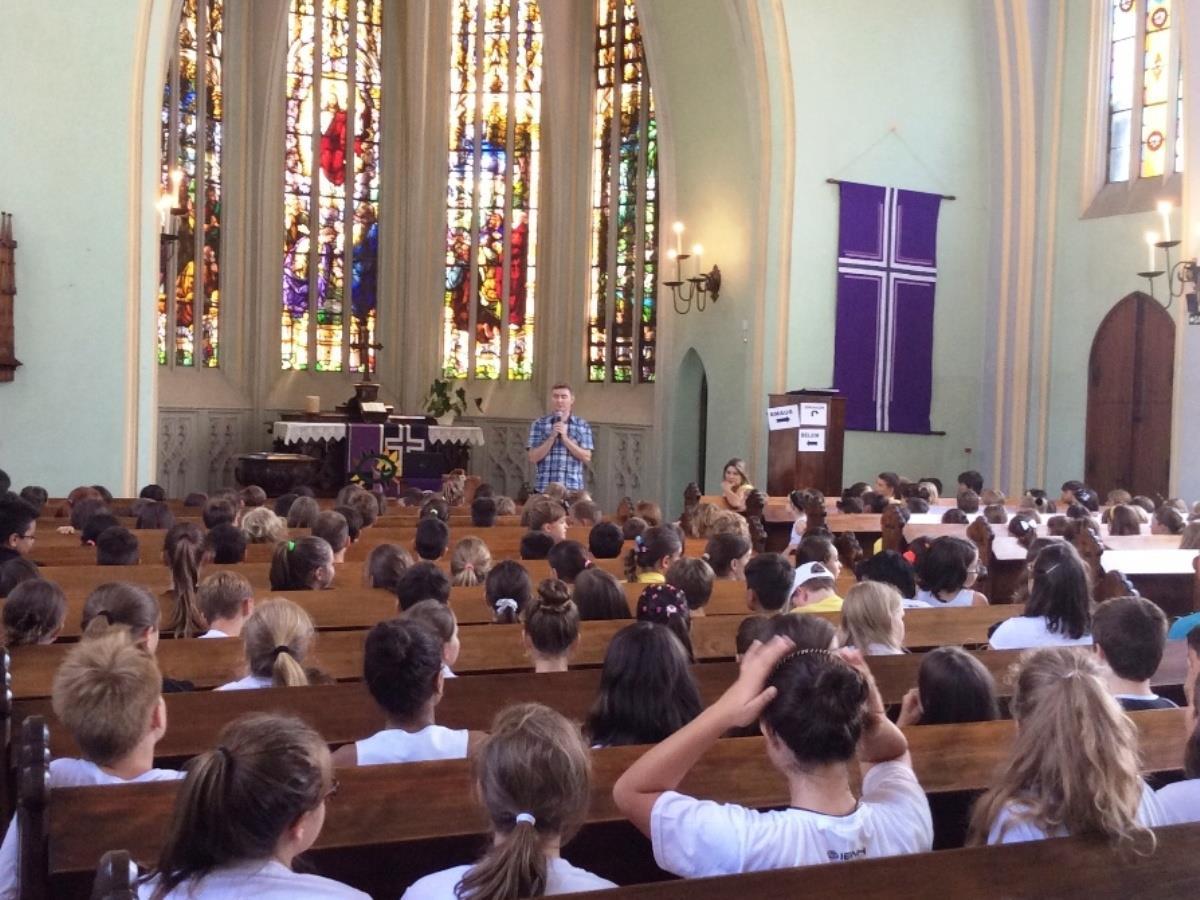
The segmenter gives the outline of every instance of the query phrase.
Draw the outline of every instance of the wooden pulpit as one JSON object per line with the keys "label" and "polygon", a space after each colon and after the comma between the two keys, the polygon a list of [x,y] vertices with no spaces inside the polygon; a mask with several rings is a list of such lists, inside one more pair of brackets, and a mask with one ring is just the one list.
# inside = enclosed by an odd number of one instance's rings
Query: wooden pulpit
{"label": "wooden pulpit", "polygon": [[785,496],[795,489],[812,488],[822,491],[826,496],[840,497],[842,486],[845,409],[845,398],[835,391],[806,390],[769,395],[767,414],[769,431],[767,493],[772,496]]}

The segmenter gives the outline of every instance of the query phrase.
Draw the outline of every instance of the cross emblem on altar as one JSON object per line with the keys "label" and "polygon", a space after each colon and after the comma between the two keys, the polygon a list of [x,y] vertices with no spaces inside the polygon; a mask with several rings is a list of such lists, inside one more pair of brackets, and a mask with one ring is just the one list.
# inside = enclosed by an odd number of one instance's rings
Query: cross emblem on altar
{"label": "cross emblem on altar", "polygon": [[401,459],[409,452],[417,452],[426,450],[426,440],[412,437],[411,426],[402,423],[397,426],[397,435],[385,438],[384,446],[387,451],[398,451]]}

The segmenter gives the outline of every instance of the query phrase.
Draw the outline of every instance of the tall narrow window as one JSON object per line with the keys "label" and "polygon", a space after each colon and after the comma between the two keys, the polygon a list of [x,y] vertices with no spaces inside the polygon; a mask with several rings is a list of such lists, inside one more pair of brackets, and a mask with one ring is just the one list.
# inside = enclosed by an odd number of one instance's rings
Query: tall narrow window
{"label": "tall narrow window", "polygon": [[588,380],[594,382],[650,382],[654,380],[657,316],[657,139],[653,100],[648,78],[634,0],[598,0],[596,49],[592,181],[591,271],[588,337]]}
{"label": "tall narrow window", "polygon": [[443,300],[444,374],[450,378],[526,380],[532,377],[542,69],[542,32],[538,0],[454,0],[452,61],[450,77],[450,120],[445,289]]}
{"label": "tall narrow window", "polygon": [[284,237],[281,356],[283,370],[363,371],[362,349],[367,348],[369,369],[373,369],[377,292],[382,15],[383,0],[292,0],[286,82]]}
{"label": "tall narrow window", "polygon": [[175,206],[182,211],[175,220],[178,240],[167,245],[161,257],[158,307],[157,346],[159,364],[181,367],[216,367],[218,362],[221,244],[221,167],[223,112],[222,77],[223,0],[183,0],[176,51],[169,64],[163,99],[160,154],[162,182],[165,192],[178,183]]}
{"label": "tall narrow window", "polygon": [[1108,162],[1108,181],[1115,182],[1169,175],[1182,170],[1182,78],[1178,37],[1174,29],[1172,0],[1111,0],[1109,73]]}

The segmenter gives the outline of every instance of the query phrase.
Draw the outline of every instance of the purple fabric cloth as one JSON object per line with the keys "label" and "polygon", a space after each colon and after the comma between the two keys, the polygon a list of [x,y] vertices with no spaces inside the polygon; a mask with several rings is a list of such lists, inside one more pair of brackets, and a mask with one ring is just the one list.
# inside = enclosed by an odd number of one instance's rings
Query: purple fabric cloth
{"label": "purple fabric cloth", "polygon": [[911,433],[930,433],[930,425],[937,226],[941,195],[845,182],[840,185],[840,218],[834,387],[846,397],[846,429]]}

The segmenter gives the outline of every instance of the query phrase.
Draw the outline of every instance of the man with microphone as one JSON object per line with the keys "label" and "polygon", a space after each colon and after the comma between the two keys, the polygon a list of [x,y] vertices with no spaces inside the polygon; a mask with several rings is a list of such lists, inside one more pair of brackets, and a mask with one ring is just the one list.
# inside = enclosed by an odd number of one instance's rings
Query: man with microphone
{"label": "man with microphone", "polygon": [[532,422],[527,448],[529,460],[536,465],[535,491],[544,492],[548,484],[559,481],[569,490],[585,489],[584,466],[590,462],[594,445],[591,427],[587,421],[571,413],[574,400],[572,389],[567,383],[553,385],[551,392],[551,413]]}

